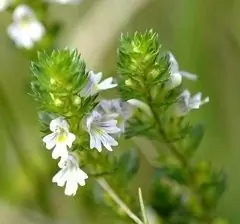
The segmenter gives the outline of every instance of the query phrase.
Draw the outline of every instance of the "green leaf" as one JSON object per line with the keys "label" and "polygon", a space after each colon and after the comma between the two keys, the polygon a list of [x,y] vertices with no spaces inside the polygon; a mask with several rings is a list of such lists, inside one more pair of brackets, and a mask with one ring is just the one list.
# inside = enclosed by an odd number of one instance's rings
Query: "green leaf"
{"label": "green leaf", "polygon": [[121,155],[118,162],[118,170],[120,174],[121,178],[123,178],[127,181],[133,177],[137,172],[139,168],[139,159],[137,151],[138,150],[132,149],[127,152]]}
{"label": "green leaf", "polygon": [[189,157],[191,157],[199,146],[204,135],[204,127],[200,124],[193,126],[189,131],[189,133],[183,141],[183,147],[185,152],[184,154]]}

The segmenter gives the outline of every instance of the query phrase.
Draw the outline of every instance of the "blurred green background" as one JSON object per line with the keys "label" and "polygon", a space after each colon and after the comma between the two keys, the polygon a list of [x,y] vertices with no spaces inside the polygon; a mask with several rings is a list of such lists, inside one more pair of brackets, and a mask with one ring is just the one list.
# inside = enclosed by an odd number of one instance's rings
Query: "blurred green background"
{"label": "blurred green background", "polygon": [[[78,6],[51,5],[48,21],[60,21],[63,26],[62,30],[57,40],[57,46],[64,47],[77,47],[85,59],[89,68],[103,71],[107,75],[116,75],[116,51],[120,34],[122,32],[142,31],[152,28],[159,33],[164,48],[171,50],[176,57],[182,69],[198,74],[200,80],[196,83],[186,82],[192,92],[203,91],[204,95],[209,95],[211,103],[193,114],[193,119],[206,125],[206,134],[195,160],[204,159],[211,160],[215,167],[226,171],[228,178],[228,185],[227,190],[218,207],[218,213],[230,219],[231,223],[238,224],[240,220],[240,176],[238,171],[240,167],[239,161],[240,157],[239,135],[240,131],[240,102],[239,98],[240,90],[238,86],[240,82],[240,30],[239,26],[240,16],[240,0],[234,0],[128,0],[86,0]],[[56,165],[41,143],[36,107],[32,99],[28,94],[31,75],[29,68],[30,62],[11,42],[6,33],[6,29],[11,20],[11,15],[4,11],[0,15],[0,148],[0,224],[23,223],[92,223],[96,220],[103,219],[102,223],[123,223],[115,220],[113,213],[109,209],[93,204],[88,187],[79,189],[77,197],[67,197],[63,195],[63,189],[57,187],[51,183],[51,177],[56,171]],[[144,158],[142,158],[141,172],[136,181],[141,184],[150,173],[151,169]],[[148,147],[143,147],[143,151]]]}

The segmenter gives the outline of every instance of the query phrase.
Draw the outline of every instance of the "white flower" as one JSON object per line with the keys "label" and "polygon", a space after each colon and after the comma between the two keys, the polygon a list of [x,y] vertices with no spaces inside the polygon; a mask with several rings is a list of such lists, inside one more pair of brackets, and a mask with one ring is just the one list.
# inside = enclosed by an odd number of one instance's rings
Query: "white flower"
{"label": "white flower", "polygon": [[118,146],[118,142],[109,134],[115,134],[120,132],[121,130],[116,126],[117,124],[117,119],[116,121],[117,114],[102,114],[96,111],[93,111],[90,115],[86,117],[86,128],[90,136],[90,147],[91,149],[96,148],[100,153],[102,150],[102,145],[108,149],[110,151],[112,151],[112,146]]}
{"label": "white flower", "polygon": [[180,96],[179,95],[179,100],[177,104],[176,103],[175,112],[178,117],[184,116],[190,111],[193,109],[199,109],[201,105],[202,105],[209,102],[209,97],[204,98],[206,99],[201,100],[202,96],[202,93],[198,93],[192,97],[191,96],[190,92],[188,90],[184,90]]}
{"label": "white flower", "polygon": [[64,194],[69,196],[73,196],[76,194],[78,187],[78,185],[83,186],[86,184],[85,181],[88,177],[88,175],[83,171],[79,168],[78,160],[77,159],[73,154],[69,154],[66,160],[61,163],[60,166],[61,170],[53,177],[52,181],[53,183],[57,183],[58,186],[62,187],[66,184],[65,190]]}
{"label": "white flower", "polygon": [[67,4],[76,4],[82,2],[82,0],[47,0],[52,3]]}
{"label": "white flower", "polygon": [[22,48],[31,49],[34,45],[36,42],[40,41],[43,36],[45,33],[45,29],[43,25],[38,21],[32,9],[26,5],[22,4],[23,5],[20,5],[14,10],[13,15],[13,23],[9,25],[7,32],[10,37],[15,43],[18,47]]}
{"label": "white flower", "polygon": [[148,116],[152,116],[152,113],[150,108],[145,102],[135,99],[131,99],[127,101],[128,103],[140,109],[145,112]]}
{"label": "white flower", "polygon": [[119,115],[118,120],[118,124],[121,130],[121,132],[124,132],[125,130],[125,122],[132,116],[133,112],[133,107],[130,103],[122,101],[121,99],[113,99],[111,100],[101,100],[97,108],[98,111],[102,111],[106,113],[107,114],[113,114],[115,113]]}
{"label": "white flower", "polygon": [[113,79],[114,78],[110,77],[106,79],[101,82],[100,82],[102,78],[102,73],[95,73],[92,71],[91,70],[88,74],[88,80],[86,86],[81,90],[80,95],[83,97],[87,97],[92,96],[98,93],[99,91],[108,89],[113,88],[117,86],[117,84],[113,84]]}
{"label": "white flower", "polygon": [[68,156],[68,148],[66,147],[71,147],[76,138],[74,134],[69,132],[69,126],[66,120],[65,120],[61,117],[59,117],[51,121],[50,126],[50,130],[54,133],[52,133],[48,135],[43,138],[43,142],[46,143],[46,148],[50,150],[51,149],[53,149],[52,156],[53,159],[61,158],[61,160],[65,160]]}
{"label": "white flower", "polygon": [[175,88],[181,84],[182,82],[182,77],[184,77],[190,80],[197,80],[197,76],[194,74],[189,73],[184,71],[180,71],[179,68],[179,66],[174,56],[171,52],[167,53],[169,54],[170,70],[170,76],[169,80],[165,83],[165,89],[167,90],[171,90]]}
{"label": "white flower", "polygon": [[13,1],[14,0],[0,0],[0,12],[5,10]]}

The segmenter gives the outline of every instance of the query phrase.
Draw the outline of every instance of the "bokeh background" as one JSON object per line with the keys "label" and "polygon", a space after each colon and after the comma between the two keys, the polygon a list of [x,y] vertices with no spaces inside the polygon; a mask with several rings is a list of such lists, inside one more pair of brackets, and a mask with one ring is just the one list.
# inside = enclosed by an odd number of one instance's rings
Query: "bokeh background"
{"label": "bokeh background", "polygon": [[[121,32],[129,32],[142,31],[152,28],[159,33],[164,48],[171,50],[177,58],[182,69],[198,74],[200,80],[195,83],[185,81],[189,88],[194,92],[201,91],[210,96],[211,103],[194,113],[194,119],[205,124],[206,128],[205,137],[196,156],[196,160],[204,159],[211,160],[215,167],[226,171],[228,178],[227,190],[220,202],[218,209],[219,214],[230,219],[231,223],[236,224],[240,223],[240,161],[240,102],[239,98],[240,92],[239,84],[240,80],[240,0],[212,0],[208,1],[200,0],[85,0],[79,6],[56,5],[50,6],[49,21],[60,21],[63,27],[57,39],[57,46],[78,48],[85,59],[89,68],[102,71],[107,75],[116,75],[116,51]],[[31,74],[29,69],[30,61],[12,44],[6,33],[6,29],[11,20],[11,15],[4,11],[0,15],[0,180],[0,224],[23,223],[92,223],[96,221],[100,223],[119,223],[111,210],[93,203],[90,191],[87,187],[79,190],[76,197],[65,197],[62,190],[51,183],[51,177],[56,171],[56,165],[42,145],[39,130],[36,106],[29,94],[29,85]],[[145,192],[147,176],[151,173],[151,169],[143,155],[142,158],[141,171],[133,185],[141,185]],[[147,150],[151,146],[144,144],[141,149],[145,155],[149,154]]]}

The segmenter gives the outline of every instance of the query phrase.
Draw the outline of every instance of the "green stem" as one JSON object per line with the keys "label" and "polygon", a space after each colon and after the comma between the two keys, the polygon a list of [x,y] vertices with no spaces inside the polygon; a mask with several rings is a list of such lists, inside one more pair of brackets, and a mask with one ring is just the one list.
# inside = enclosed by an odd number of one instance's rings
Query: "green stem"
{"label": "green stem", "polygon": [[[173,155],[177,158],[188,173],[188,185],[191,189],[197,193],[197,192],[194,185],[194,175],[192,171],[190,165],[189,167],[189,162],[185,156],[179,152],[177,148],[175,146],[171,141],[169,141],[168,137],[164,129],[161,121],[158,115],[158,113],[154,106],[152,96],[151,96],[149,87],[148,87],[145,82],[146,94],[146,99],[151,111],[153,115],[153,117],[157,125],[157,128],[160,135],[166,143],[169,149]],[[205,215],[201,218],[208,223],[211,223],[212,219],[211,215],[207,215],[210,213],[206,212],[206,215]],[[200,202],[202,206],[206,208],[206,210],[208,209],[201,195],[199,195]]]}
{"label": "green stem", "polygon": [[144,222],[139,219],[130,209],[119,197],[110,186],[107,181],[103,178],[98,178],[97,181],[99,184],[109,195],[115,202],[115,203],[119,205],[119,206],[129,217],[130,218],[137,224],[144,224]]}

